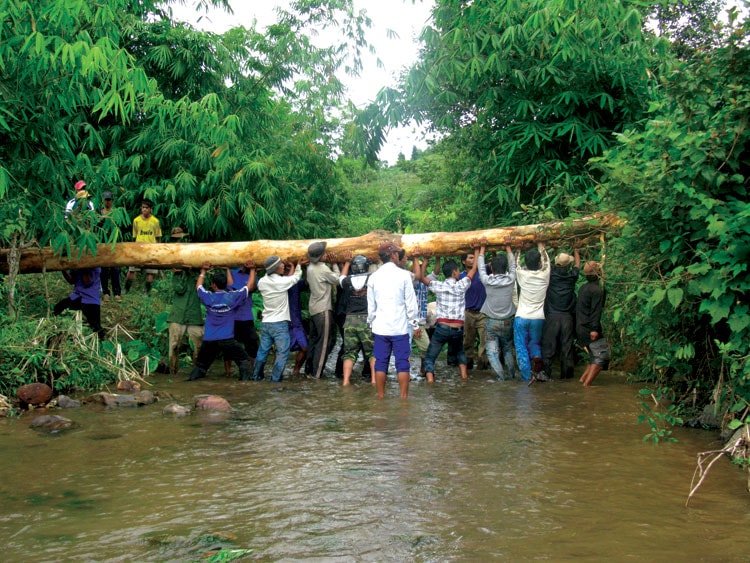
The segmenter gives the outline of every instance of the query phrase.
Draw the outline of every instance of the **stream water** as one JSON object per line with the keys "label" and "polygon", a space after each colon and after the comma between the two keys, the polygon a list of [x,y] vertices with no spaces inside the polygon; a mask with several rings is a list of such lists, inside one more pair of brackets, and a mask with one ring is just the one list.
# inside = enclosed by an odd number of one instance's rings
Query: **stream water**
{"label": "stream water", "polygon": [[194,394],[221,394],[237,410],[231,414],[196,412],[186,418],[162,415],[163,403],[136,409],[106,409],[88,406],[59,413],[76,421],[77,428],[58,435],[43,435],[29,428],[32,415],[0,420],[0,540],[3,561],[196,561],[216,547],[254,550],[247,560],[404,561],[577,560],[747,561],[750,506],[746,475],[727,461],[718,462],[688,508],[684,508],[698,452],[720,447],[713,432],[675,429],[679,443],[655,445],[641,441],[647,427],[636,424],[638,409],[637,389],[616,373],[602,373],[595,387],[584,389],[574,380],[527,386],[517,382],[492,382],[487,373],[473,372],[467,382],[450,375],[433,385],[412,381],[409,400],[399,401],[396,382],[389,381],[386,400],[377,400],[368,382],[342,389],[338,380],[239,383],[217,375],[192,383],[153,376],[154,389],[168,391],[182,404],[191,404]]}

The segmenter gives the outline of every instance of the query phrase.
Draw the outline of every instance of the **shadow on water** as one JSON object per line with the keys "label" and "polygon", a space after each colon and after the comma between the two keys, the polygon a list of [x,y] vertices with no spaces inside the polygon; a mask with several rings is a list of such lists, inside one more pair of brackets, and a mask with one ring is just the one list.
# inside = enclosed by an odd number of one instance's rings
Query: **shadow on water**
{"label": "shadow on water", "polygon": [[50,441],[27,428],[31,417],[0,421],[0,488],[3,559],[9,561],[195,561],[215,549],[252,549],[249,560],[448,561],[603,559],[642,560],[742,560],[748,549],[741,538],[749,517],[744,475],[728,463],[718,464],[688,510],[684,507],[697,452],[715,447],[714,434],[677,429],[679,443],[655,446],[641,441],[645,428],[637,426],[637,391],[616,374],[603,374],[599,386],[585,390],[572,380],[528,387],[518,382],[493,382],[489,373],[473,371],[468,382],[450,373],[433,385],[413,381],[408,401],[397,399],[397,383],[389,381],[386,400],[376,401],[371,385],[357,380],[352,388],[342,388],[337,380],[242,383],[217,376],[191,383],[155,376],[154,385],[190,405],[193,394],[212,393],[226,397],[236,410],[232,413],[197,412],[187,417],[162,416],[163,404],[144,408],[93,412],[86,408],[64,412],[78,427]]}

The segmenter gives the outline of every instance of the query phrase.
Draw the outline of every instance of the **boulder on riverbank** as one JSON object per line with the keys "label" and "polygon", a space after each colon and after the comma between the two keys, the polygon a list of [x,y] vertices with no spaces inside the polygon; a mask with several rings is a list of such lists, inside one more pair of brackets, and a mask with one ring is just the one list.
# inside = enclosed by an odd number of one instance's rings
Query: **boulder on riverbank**
{"label": "boulder on riverbank", "polygon": [[37,406],[45,404],[52,398],[53,391],[51,387],[43,383],[31,383],[19,387],[16,394],[23,407],[30,405]]}
{"label": "boulder on riverbank", "polygon": [[56,402],[58,407],[63,409],[78,408],[81,406],[81,401],[75,400],[65,395],[58,395]]}
{"label": "boulder on riverbank", "polygon": [[137,407],[152,404],[157,401],[152,391],[144,390],[133,394],[116,394],[103,392],[92,395],[83,400],[86,403],[95,403],[104,405],[108,407]]}

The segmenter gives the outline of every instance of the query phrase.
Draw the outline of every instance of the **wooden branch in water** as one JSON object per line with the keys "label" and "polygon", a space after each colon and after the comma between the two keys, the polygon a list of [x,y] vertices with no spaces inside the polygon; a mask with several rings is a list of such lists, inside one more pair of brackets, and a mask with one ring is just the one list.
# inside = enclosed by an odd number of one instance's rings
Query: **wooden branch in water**
{"label": "wooden branch in water", "polygon": [[[425,251],[437,256],[454,256],[472,251],[472,240],[486,239],[488,249],[504,249],[506,239],[510,237],[512,247],[517,248],[532,245],[538,240],[561,244],[598,238],[599,233],[615,231],[622,227],[623,221],[615,215],[594,215],[589,217],[535,225],[517,226],[462,232],[445,232],[401,235],[382,231],[375,231],[359,237],[349,238],[283,241],[261,240],[242,242],[186,243],[122,243],[114,245],[99,244],[95,255],[85,254],[79,257],[64,257],[54,254],[51,248],[23,250],[20,259],[20,273],[63,270],[72,268],[137,266],[158,268],[199,267],[205,260],[218,267],[239,265],[251,258],[259,267],[267,257],[274,254],[286,260],[297,261],[306,258],[308,246],[316,240],[327,240],[327,252],[338,254],[348,251],[354,255],[363,254],[376,261],[378,246],[385,241],[390,241],[405,249],[408,256],[417,251]],[[8,271],[8,251],[0,251],[0,274]]]}

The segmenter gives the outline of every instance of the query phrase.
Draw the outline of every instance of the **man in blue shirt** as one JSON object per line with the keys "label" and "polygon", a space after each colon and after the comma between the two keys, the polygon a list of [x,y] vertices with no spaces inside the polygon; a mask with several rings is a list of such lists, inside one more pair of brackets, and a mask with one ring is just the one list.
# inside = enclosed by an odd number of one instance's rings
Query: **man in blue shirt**
{"label": "man in blue shirt", "polygon": [[104,338],[105,332],[101,324],[100,280],[101,268],[94,268],[78,269],[62,272],[65,279],[74,286],[73,291],[69,296],[61,300],[54,306],[53,315],[60,315],[65,309],[81,310],[91,328],[95,331],[100,339]]}
{"label": "man in blue shirt", "polygon": [[[256,288],[257,280],[255,266],[252,261],[247,261],[242,268],[234,269],[229,272],[228,286],[229,290],[238,290],[247,285],[250,294],[247,300],[235,310],[234,327],[234,338],[244,347],[250,358],[252,368],[257,354],[259,343],[254,319],[252,293]],[[231,376],[231,360],[224,358],[226,376]]]}
{"label": "man in blue shirt", "polygon": [[196,380],[205,377],[208,370],[220,352],[225,358],[238,364],[241,381],[248,380],[252,371],[250,357],[243,347],[234,339],[234,327],[235,311],[244,304],[249,297],[249,287],[254,281],[254,276],[248,276],[247,285],[237,290],[227,290],[227,274],[223,272],[217,272],[212,276],[211,291],[207,291],[203,286],[206,273],[210,267],[210,263],[204,262],[201,268],[201,272],[196,283],[196,289],[200,300],[206,308],[206,320],[202,345],[190,376],[189,380]]}

